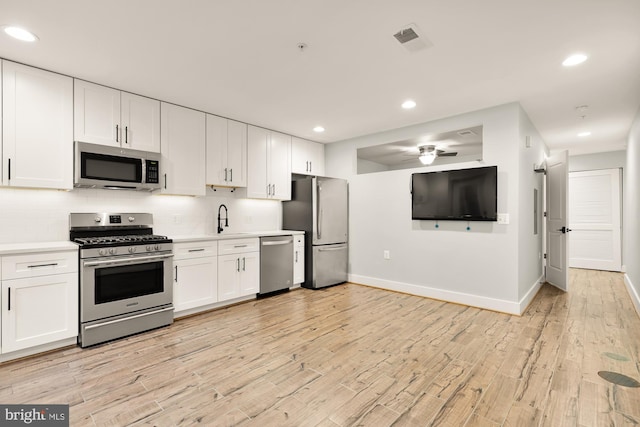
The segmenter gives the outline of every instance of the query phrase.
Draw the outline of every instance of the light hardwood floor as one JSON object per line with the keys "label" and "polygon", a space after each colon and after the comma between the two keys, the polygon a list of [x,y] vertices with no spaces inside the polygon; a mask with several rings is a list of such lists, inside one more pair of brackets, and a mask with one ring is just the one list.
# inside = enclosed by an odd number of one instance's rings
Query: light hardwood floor
{"label": "light hardwood floor", "polygon": [[620,274],[573,269],[569,294],[545,285],[523,316],[518,317],[350,284],[317,291],[298,290],[181,320],[172,326],[88,349],[68,349],[0,366],[0,403],[70,403],[71,426],[132,425],[181,426],[185,425],[302,426],[538,426],[619,426],[640,424],[640,389],[613,385],[598,377],[598,370],[616,371],[640,380],[640,321],[628,297]]}

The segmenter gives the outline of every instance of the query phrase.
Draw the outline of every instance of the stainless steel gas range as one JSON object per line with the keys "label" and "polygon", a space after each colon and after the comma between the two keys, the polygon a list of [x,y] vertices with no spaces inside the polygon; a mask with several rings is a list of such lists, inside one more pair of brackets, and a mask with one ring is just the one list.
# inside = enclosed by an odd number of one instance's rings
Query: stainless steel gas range
{"label": "stainless steel gas range", "polygon": [[172,288],[173,244],[171,239],[153,234],[153,215],[146,213],[70,213],[70,239],[80,245],[79,257],[80,331],[78,341],[82,348],[170,324],[173,320]]}

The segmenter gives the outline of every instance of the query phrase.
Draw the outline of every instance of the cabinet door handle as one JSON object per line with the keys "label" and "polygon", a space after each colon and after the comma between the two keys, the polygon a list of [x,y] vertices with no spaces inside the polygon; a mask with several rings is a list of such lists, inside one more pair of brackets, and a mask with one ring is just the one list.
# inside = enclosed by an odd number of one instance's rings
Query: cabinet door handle
{"label": "cabinet door handle", "polygon": [[224,181],[226,182],[228,181],[227,177],[227,173],[228,169],[226,167],[224,170]]}
{"label": "cabinet door handle", "polygon": [[174,280],[177,284],[178,280],[178,266],[174,266],[175,271],[175,275]]}
{"label": "cabinet door handle", "polygon": [[237,272],[241,271],[240,270],[240,258],[237,258],[236,261],[237,266],[236,267]]}
{"label": "cabinet door handle", "polygon": [[11,158],[9,158],[8,161],[8,179],[10,182],[11,178]]}
{"label": "cabinet door handle", "polygon": [[228,171],[230,171],[230,180],[228,181],[233,182],[233,170],[232,168]]}
{"label": "cabinet door handle", "polygon": [[298,251],[295,251],[295,263],[298,263]]}
{"label": "cabinet door handle", "polygon": [[272,184],[272,196],[275,196],[276,192],[276,184]]}
{"label": "cabinet door handle", "polygon": [[309,172],[312,172],[312,161],[309,161]]}
{"label": "cabinet door handle", "polygon": [[201,252],[205,250],[204,248],[201,248],[197,249],[189,249],[188,252]]}
{"label": "cabinet door handle", "polygon": [[128,126],[125,126],[125,144],[128,144]]}
{"label": "cabinet door handle", "polygon": [[119,125],[116,125],[116,142],[119,142]]}
{"label": "cabinet door handle", "polygon": [[12,310],[11,309],[11,289],[12,288],[8,287],[8,311]]}
{"label": "cabinet door handle", "polygon": [[34,268],[49,267],[56,266],[59,264],[57,263],[50,263],[46,264],[42,264],[32,265],[28,265],[27,268]]}
{"label": "cabinet door handle", "polygon": [[246,259],[244,256],[242,259],[242,265],[243,263],[242,270],[245,271],[246,271]]}
{"label": "cabinet door handle", "polygon": [[167,175],[165,172],[164,177],[164,189],[167,189]]}

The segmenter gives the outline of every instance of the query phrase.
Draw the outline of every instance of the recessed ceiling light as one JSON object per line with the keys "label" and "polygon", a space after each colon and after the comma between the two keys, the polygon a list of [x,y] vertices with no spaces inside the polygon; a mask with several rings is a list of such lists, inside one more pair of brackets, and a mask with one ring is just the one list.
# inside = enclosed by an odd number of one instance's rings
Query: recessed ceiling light
{"label": "recessed ceiling light", "polygon": [[5,26],[3,29],[5,33],[14,38],[23,41],[30,42],[34,42],[38,40],[38,37],[34,34],[22,28],[13,26]]}
{"label": "recessed ceiling light", "polygon": [[325,128],[321,126],[317,126],[313,128],[313,131],[319,133],[321,133],[325,131]]}
{"label": "recessed ceiling light", "polygon": [[407,100],[402,103],[402,108],[405,109],[411,109],[416,107],[416,102],[412,100]]}
{"label": "recessed ceiling light", "polygon": [[562,63],[563,66],[567,67],[574,66],[580,64],[585,61],[586,61],[587,57],[586,55],[582,54],[574,54],[565,59]]}
{"label": "recessed ceiling light", "polygon": [[581,132],[576,135],[579,137],[584,137],[592,135],[590,131],[583,131],[585,132]]}

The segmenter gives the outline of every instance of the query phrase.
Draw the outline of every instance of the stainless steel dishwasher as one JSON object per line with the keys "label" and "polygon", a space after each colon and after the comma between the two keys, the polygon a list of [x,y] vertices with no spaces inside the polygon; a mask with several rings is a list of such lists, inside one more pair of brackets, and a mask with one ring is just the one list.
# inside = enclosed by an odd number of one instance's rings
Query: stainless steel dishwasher
{"label": "stainless steel dishwasher", "polygon": [[287,289],[292,286],[293,280],[293,237],[289,235],[278,236],[262,237],[260,247],[260,295],[267,294],[281,290]]}

